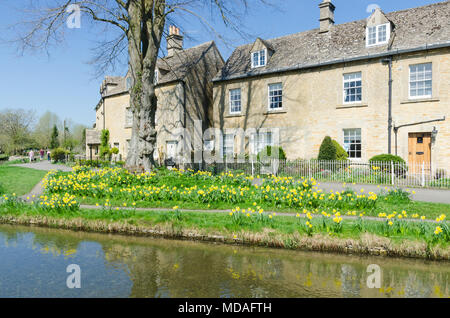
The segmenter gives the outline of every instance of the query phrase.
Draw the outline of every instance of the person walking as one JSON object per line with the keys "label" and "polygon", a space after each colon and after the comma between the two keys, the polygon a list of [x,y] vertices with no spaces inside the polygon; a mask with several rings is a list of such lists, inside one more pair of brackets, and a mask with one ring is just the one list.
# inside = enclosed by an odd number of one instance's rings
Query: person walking
{"label": "person walking", "polygon": [[44,151],[41,147],[40,152],[40,160],[41,162],[44,158]]}
{"label": "person walking", "polygon": [[32,163],[34,159],[34,152],[32,148],[29,153],[30,164],[31,163]]}
{"label": "person walking", "polygon": [[47,150],[47,159],[50,163],[51,158],[51,154],[50,150]]}

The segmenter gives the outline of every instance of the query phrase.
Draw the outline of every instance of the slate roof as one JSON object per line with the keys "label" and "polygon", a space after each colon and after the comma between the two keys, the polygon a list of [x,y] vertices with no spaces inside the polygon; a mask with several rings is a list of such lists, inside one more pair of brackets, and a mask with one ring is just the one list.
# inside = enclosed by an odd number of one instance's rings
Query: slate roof
{"label": "slate roof", "polygon": [[[194,47],[177,52],[172,56],[158,59],[157,64],[157,68],[159,69],[158,80],[158,85],[166,84],[174,81],[181,80],[185,77],[191,68],[193,66],[200,61],[205,53],[215,45],[214,41],[210,41]],[[102,96],[106,97],[128,92],[126,88],[126,77],[116,77],[106,76],[104,82],[118,84]]]}
{"label": "slate roof", "polygon": [[405,50],[409,50],[438,45],[450,45],[450,2],[446,1],[426,6],[388,13],[386,17],[392,22],[393,26],[390,44],[366,48],[366,19],[333,26],[328,33],[319,33],[319,29],[315,29],[264,41],[275,51],[266,66],[261,68],[251,69],[250,49],[254,45],[252,43],[238,47],[232,54],[223,68],[215,78],[214,81],[228,80],[310,67],[326,64],[338,63],[348,60],[387,54],[395,54]]}

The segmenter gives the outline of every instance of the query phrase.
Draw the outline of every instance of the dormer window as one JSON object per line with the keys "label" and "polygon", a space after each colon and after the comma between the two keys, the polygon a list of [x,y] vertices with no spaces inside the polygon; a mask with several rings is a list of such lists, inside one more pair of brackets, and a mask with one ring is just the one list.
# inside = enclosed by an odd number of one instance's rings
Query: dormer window
{"label": "dormer window", "polygon": [[254,68],[261,67],[266,65],[266,49],[255,52],[252,53],[252,68]]}
{"label": "dormer window", "polygon": [[368,26],[366,32],[366,45],[367,47],[385,44],[389,42],[390,36],[390,23],[385,23],[387,24],[383,24],[375,26]]}

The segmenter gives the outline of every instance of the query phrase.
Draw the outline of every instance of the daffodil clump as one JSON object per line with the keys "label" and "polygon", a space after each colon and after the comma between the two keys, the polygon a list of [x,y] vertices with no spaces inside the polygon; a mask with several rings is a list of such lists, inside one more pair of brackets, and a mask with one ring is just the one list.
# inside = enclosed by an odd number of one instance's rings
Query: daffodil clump
{"label": "daffodil clump", "polygon": [[5,194],[0,196],[0,206],[2,206],[6,208],[14,208],[19,206],[20,205],[20,201],[14,192],[12,195]]}
{"label": "daffodil clump", "polygon": [[271,223],[276,215],[276,213],[269,214],[264,212],[264,210],[259,206],[255,206],[256,202],[255,205],[246,209],[242,209],[239,207],[234,208],[229,214],[232,220],[232,224],[240,226],[242,225],[255,224],[255,223],[263,225],[267,225]]}
{"label": "daffodil clump", "polygon": [[75,196],[67,193],[63,195],[56,193],[48,196],[46,195],[40,196],[39,200],[36,203],[37,207],[45,210],[60,211],[75,211],[79,210],[79,204],[77,201]]}
{"label": "daffodil clump", "polygon": [[107,168],[95,170],[84,167],[75,167],[72,173],[62,173],[50,172],[46,177],[43,183],[45,190],[49,193],[69,194],[97,199],[112,198],[116,200],[131,200],[135,202],[160,202],[181,201],[196,202],[201,204],[226,203],[231,205],[244,204],[256,202],[260,205],[294,209],[326,207],[344,209],[367,209],[375,207],[378,197],[374,192],[332,191],[326,193],[318,188],[317,182],[313,179],[270,176],[262,179],[262,185],[252,185],[253,176],[247,176],[243,173],[224,172],[216,176],[207,171],[180,170],[168,171],[159,171],[134,175],[121,168]]}

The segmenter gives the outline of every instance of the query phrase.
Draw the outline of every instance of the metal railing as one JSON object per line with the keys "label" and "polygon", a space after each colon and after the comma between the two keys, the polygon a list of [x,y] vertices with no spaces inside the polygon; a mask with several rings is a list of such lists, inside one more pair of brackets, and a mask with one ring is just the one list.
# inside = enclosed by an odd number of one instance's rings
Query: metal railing
{"label": "metal railing", "polygon": [[195,169],[211,171],[216,174],[227,172],[243,173],[255,176],[273,174],[279,176],[313,178],[316,180],[324,182],[332,182],[374,184],[413,187],[450,188],[450,170],[437,167],[424,163],[375,162],[345,161],[294,160],[296,161],[278,160],[274,159],[267,163],[255,162],[247,162],[243,163],[231,162],[204,164]]}

